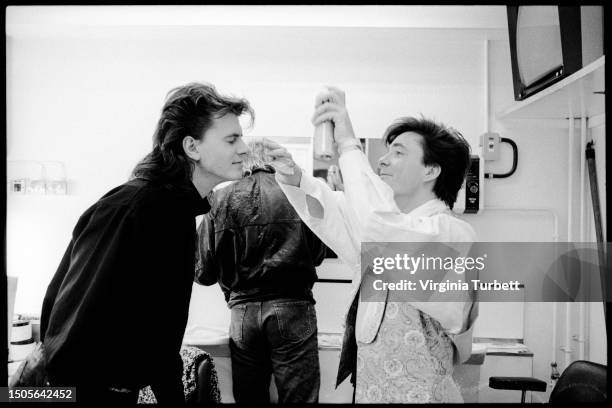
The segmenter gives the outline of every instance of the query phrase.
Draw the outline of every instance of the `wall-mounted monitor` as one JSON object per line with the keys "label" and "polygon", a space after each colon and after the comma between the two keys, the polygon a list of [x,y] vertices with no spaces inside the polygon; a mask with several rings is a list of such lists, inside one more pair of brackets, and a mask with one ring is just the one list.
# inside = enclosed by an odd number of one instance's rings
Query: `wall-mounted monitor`
{"label": "wall-mounted monitor", "polygon": [[572,74],[603,55],[603,6],[508,6],[507,11],[512,70],[515,100],[522,100],[538,92]]}

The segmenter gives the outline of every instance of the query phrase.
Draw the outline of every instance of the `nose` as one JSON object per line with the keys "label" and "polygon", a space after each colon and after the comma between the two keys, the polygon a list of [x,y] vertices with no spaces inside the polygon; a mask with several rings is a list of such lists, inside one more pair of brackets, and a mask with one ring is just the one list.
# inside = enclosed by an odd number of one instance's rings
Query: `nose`
{"label": "nose", "polygon": [[389,155],[388,153],[379,158],[378,163],[378,167],[381,168],[387,167],[389,165],[388,160],[388,155]]}
{"label": "nose", "polygon": [[242,138],[238,138],[237,145],[236,150],[237,148],[237,154],[241,156],[244,156],[248,154],[249,150],[248,146],[244,142]]}

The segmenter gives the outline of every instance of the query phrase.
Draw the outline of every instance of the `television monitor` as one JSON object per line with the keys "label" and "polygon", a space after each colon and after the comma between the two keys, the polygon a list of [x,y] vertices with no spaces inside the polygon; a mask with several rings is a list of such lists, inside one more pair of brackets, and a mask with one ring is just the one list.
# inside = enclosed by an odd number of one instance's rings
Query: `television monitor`
{"label": "television monitor", "polygon": [[579,70],[603,55],[603,6],[507,6],[509,37],[515,100],[522,100],[542,90]]}

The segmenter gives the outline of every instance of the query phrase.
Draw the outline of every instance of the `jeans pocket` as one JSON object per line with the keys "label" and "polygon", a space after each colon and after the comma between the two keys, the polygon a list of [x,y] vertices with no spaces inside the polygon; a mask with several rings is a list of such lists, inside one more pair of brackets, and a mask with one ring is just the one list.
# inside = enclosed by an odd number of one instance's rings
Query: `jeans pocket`
{"label": "jeans pocket", "polygon": [[229,334],[230,338],[235,342],[241,342],[243,338],[243,322],[246,311],[246,304],[240,304],[231,308],[231,320]]}
{"label": "jeans pocket", "polygon": [[286,340],[303,340],[311,336],[317,327],[316,314],[314,306],[310,301],[290,301],[286,302],[274,303],[274,311],[278,322],[279,332],[282,338]]}

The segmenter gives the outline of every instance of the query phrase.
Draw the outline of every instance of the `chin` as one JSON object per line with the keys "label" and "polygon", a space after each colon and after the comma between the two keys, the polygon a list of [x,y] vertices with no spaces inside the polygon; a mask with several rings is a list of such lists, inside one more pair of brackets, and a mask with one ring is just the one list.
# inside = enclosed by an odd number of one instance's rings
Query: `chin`
{"label": "chin", "polygon": [[231,178],[227,179],[230,180],[237,180],[242,178],[243,176],[243,170],[241,169],[234,171],[231,174]]}
{"label": "chin", "polygon": [[386,182],[386,183],[392,190],[395,196],[401,195],[405,193],[401,187],[390,182]]}
{"label": "chin", "polygon": [[233,172],[228,172],[224,174],[218,174],[217,176],[219,180],[219,183],[222,183],[230,181],[234,181],[242,178],[242,172],[237,172],[231,171]]}

